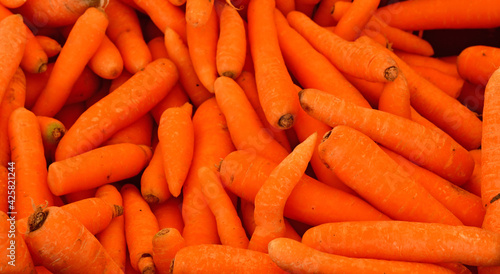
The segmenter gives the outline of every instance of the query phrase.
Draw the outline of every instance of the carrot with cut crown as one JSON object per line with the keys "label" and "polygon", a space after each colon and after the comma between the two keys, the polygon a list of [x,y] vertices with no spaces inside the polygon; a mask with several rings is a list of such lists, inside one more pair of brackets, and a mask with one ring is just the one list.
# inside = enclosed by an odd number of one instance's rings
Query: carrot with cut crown
{"label": "carrot with cut crown", "polygon": [[133,0],[134,3],[142,9],[143,9],[160,31],[164,32],[168,28],[172,29],[182,38],[183,42],[186,42],[186,18],[185,14],[179,7],[172,5],[169,1],[157,0]]}
{"label": "carrot with cut crown", "polygon": [[[40,258],[42,265],[50,271],[54,273],[66,272],[71,273],[77,273],[83,269],[95,273],[122,273],[121,269],[113,260],[94,236],[79,222],[77,218],[60,208],[56,207],[48,207],[44,209],[38,207],[36,211],[31,215],[28,221],[29,230],[25,237],[26,243],[34,257]],[[57,236],[57,242],[53,239]]]}
{"label": "carrot with cut crown", "polygon": [[144,115],[164,97],[176,82],[178,78],[178,73],[174,64],[169,59],[159,59],[149,64],[143,71],[138,72],[113,92],[100,100],[100,101],[88,108],[78,119],[61,140],[56,151],[56,160],[60,161],[87,151],[97,147],[119,130],[129,125]]}
{"label": "carrot with cut crown", "polygon": [[256,227],[249,244],[249,249],[267,253],[267,246],[271,240],[280,237],[284,237],[286,229],[283,218],[283,213],[285,204],[293,189],[303,175],[311,158],[314,149],[316,144],[317,133],[314,133],[305,140],[294,148],[292,152],[275,167],[255,196],[255,210],[254,212]]}
{"label": "carrot with cut crown", "polygon": [[119,76],[123,69],[123,59],[118,49],[114,43],[105,35],[102,40],[100,45],[94,54],[89,61],[88,66],[98,75],[102,78],[107,79],[113,79]]}
{"label": "carrot with cut crown", "polygon": [[[458,185],[465,183],[473,172],[474,162],[468,151],[450,137],[412,121],[392,114],[377,110],[362,108],[322,91],[313,89],[304,89],[299,94],[302,107],[307,113],[317,119],[322,121],[331,126],[346,125],[358,130],[367,135],[376,142],[400,154],[411,161],[432,171]],[[350,119],[345,119],[348,115]]]}
{"label": "carrot with cut crown", "polygon": [[63,123],[56,119],[51,117],[41,116],[37,116],[40,128],[44,148],[44,152],[46,160],[49,163],[53,162],[55,158],[55,151],[58,144],[60,140],[64,135],[66,131],[66,129]]}
{"label": "carrot with cut crown", "polygon": [[398,70],[396,62],[386,53],[372,46],[368,46],[346,41],[335,34],[321,27],[305,15],[298,12],[290,12],[287,17],[289,23],[292,27],[309,41],[314,48],[326,56],[340,71],[367,80],[377,82],[382,82],[393,81],[398,76]]}
{"label": "carrot with cut crown", "polygon": [[440,273],[453,274],[454,272],[443,267],[431,264],[427,264],[411,262],[405,262],[390,260],[380,260],[365,258],[353,258],[331,254],[319,251],[299,242],[284,238],[279,238],[272,240],[269,244],[269,255],[273,261],[281,268],[291,273],[395,273],[420,273],[424,274],[431,273]]}
{"label": "carrot with cut crown", "polygon": [[155,234],[160,230],[156,219],[149,206],[142,196],[139,190],[133,184],[126,184],[120,190],[123,200],[124,209],[125,231],[127,245],[130,256],[130,261],[133,268],[141,273],[154,273],[154,263],[152,258],[153,254],[153,247],[152,240]]}
{"label": "carrot with cut crown", "polygon": [[[126,143],[122,143],[98,148],[92,150],[70,158],[52,163],[49,167],[47,180],[50,190],[57,196],[78,191],[90,189],[135,176],[148,164],[152,156],[151,148],[142,145],[138,145]],[[99,169],[93,168],[99,164]]]}
{"label": "carrot with cut crown", "polygon": [[[498,265],[500,260],[500,234],[476,227],[464,226],[453,226],[444,224],[397,221],[373,221],[371,222],[343,222],[323,224],[312,228],[305,232],[302,239],[302,243],[324,252],[351,257],[431,263],[453,263],[460,262],[464,264],[473,266],[488,265]],[[411,241],[407,238],[411,236]]]}
{"label": "carrot with cut crown", "polygon": [[157,219],[160,229],[167,228],[174,228],[182,234],[184,226],[184,221],[183,223],[181,208],[182,202],[181,198],[171,197],[163,203],[155,204],[150,204],[151,209]]}
{"label": "carrot with cut crown", "polygon": [[342,17],[336,24],[334,33],[340,37],[346,40],[351,41],[355,40],[360,34],[361,31],[369,21],[373,13],[377,8],[381,0],[367,0],[363,1],[357,0],[353,1],[350,7]]}
{"label": "carrot with cut crown", "polygon": [[156,148],[154,150],[153,155],[150,161],[144,171],[141,177],[141,193],[144,199],[150,204],[159,204],[163,203],[171,197],[171,194],[168,188],[168,184],[166,179],[161,145],[157,144]]}
{"label": "carrot with cut crown", "polygon": [[410,93],[406,79],[404,73],[400,72],[399,76],[393,82],[389,82],[384,84],[384,88],[380,96],[378,106],[379,110],[394,114],[404,118],[411,119],[411,114]]}
{"label": "carrot with cut crown", "polygon": [[37,41],[40,45],[47,56],[48,58],[53,57],[59,54],[62,48],[61,44],[59,42],[52,38],[47,36],[41,35],[37,35],[35,36]]}
{"label": "carrot with cut crown", "polygon": [[186,7],[185,16],[188,29],[190,26],[195,27],[202,27],[209,22],[212,11],[214,11],[214,0],[186,0]]}
{"label": "carrot with cut crown", "polygon": [[246,28],[245,27],[244,22],[237,10],[229,5],[224,5],[219,20],[219,38],[217,42],[216,55],[216,66],[219,76],[226,76],[235,79],[239,76],[243,69],[245,61],[247,46]]}
{"label": "carrot with cut crown", "polygon": [[96,8],[88,8],[85,12],[77,21],[72,28],[66,41],[56,61],[46,86],[45,86],[32,109],[33,112],[38,115],[52,117],[61,109],[71,92],[72,87],[75,82],[84,69],[86,65],[99,46],[105,34],[105,31],[108,25],[108,20],[104,10]]}
{"label": "carrot with cut crown", "polygon": [[500,68],[500,48],[496,47],[477,45],[465,48],[458,56],[456,65],[458,69],[458,73],[466,80],[472,83],[486,86],[489,79],[496,69]]}
{"label": "carrot with cut crown", "polygon": [[274,21],[274,13],[275,1],[261,0],[253,0],[249,2],[248,11],[248,33],[251,53],[255,69],[255,75],[259,96],[260,102],[267,119],[272,126],[278,129],[287,129],[292,127],[294,123],[294,118],[297,114],[299,106],[295,96],[296,92],[291,78],[286,67],[280,50],[279,45],[276,27]]}
{"label": "carrot with cut crown", "polygon": [[177,229],[173,228],[164,228],[156,233],[153,238],[153,259],[155,263],[156,270],[161,274],[166,273],[164,274],[170,273],[170,268],[171,264],[174,259],[177,252],[181,249],[186,246],[185,241],[181,234]]}

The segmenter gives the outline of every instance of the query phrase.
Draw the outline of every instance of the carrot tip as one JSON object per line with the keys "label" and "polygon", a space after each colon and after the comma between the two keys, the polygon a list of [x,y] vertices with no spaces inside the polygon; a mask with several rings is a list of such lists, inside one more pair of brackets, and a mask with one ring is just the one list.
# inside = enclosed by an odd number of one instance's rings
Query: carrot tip
{"label": "carrot tip", "polygon": [[31,232],[35,231],[41,227],[46,219],[48,215],[48,211],[44,211],[42,207],[41,206],[37,206],[37,207],[33,213],[29,216],[28,221],[28,225],[29,231],[27,232]]}
{"label": "carrot tip", "polygon": [[292,127],[295,121],[294,119],[294,115],[290,114],[286,114],[282,116],[281,116],[278,122],[278,126],[283,129],[288,129]]}
{"label": "carrot tip", "polygon": [[123,207],[118,205],[113,205],[114,208],[113,217],[117,217],[123,215]]}
{"label": "carrot tip", "polygon": [[234,73],[230,71],[226,71],[222,73],[222,76],[224,76],[234,79],[235,77],[235,73]]}
{"label": "carrot tip", "polygon": [[385,79],[387,79],[389,81],[394,81],[397,77],[399,72],[397,67],[393,66],[389,67],[390,68],[385,69],[384,74]]}
{"label": "carrot tip", "polygon": [[159,203],[159,198],[151,194],[148,194],[144,196],[144,199],[150,204],[155,204]]}
{"label": "carrot tip", "polygon": [[47,69],[47,63],[42,63],[39,68],[38,67],[37,73],[42,73],[46,71]]}
{"label": "carrot tip", "polygon": [[154,237],[160,237],[169,233],[170,233],[171,229],[172,228],[164,228],[162,229],[156,233]]}

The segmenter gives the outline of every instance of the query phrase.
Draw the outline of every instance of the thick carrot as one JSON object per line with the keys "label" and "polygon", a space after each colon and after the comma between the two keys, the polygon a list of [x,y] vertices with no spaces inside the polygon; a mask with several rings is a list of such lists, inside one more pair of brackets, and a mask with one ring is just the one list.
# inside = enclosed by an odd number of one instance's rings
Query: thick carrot
{"label": "thick carrot", "polygon": [[473,266],[488,265],[498,265],[500,261],[500,234],[475,227],[463,226],[453,226],[444,224],[397,221],[374,221],[370,222],[341,222],[324,224],[311,228],[303,234],[302,242],[309,246],[324,252],[351,257],[433,263],[460,262],[464,264]]}
{"label": "thick carrot", "polygon": [[9,15],[0,21],[0,62],[0,98],[4,99],[4,95],[9,85],[11,79],[14,75],[21,61],[26,43],[26,28],[20,15]]}
{"label": "thick carrot", "polygon": [[[138,145],[126,143],[111,145],[98,148],[70,158],[52,163],[49,167],[47,180],[49,187],[54,194],[58,196],[77,191],[90,189],[135,176],[148,164],[152,156],[151,148],[142,145]],[[101,167],[96,169],[94,165],[98,165]]]}
{"label": "thick carrot", "polygon": [[43,144],[39,125],[36,116],[30,111],[21,107],[16,109],[11,113],[8,124],[8,133],[11,150],[11,161],[15,163],[16,175],[16,193],[15,208],[10,210],[17,213],[17,218],[20,219],[29,216],[34,210],[32,204],[44,204],[53,205],[52,195],[47,184],[47,173],[46,162],[43,149]]}
{"label": "thick carrot", "polygon": [[6,167],[8,162],[10,161],[10,154],[11,156],[10,147],[8,133],[8,126],[9,118],[12,112],[19,107],[23,107],[25,103],[26,91],[26,78],[21,68],[18,68],[14,75],[11,79],[4,96],[3,100],[0,100],[0,165]]}
{"label": "thick carrot", "polygon": [[[400,154],[411,161],[432,171],[456,184],[463,184],[471,176],[474,166],[474,162],[468,151],[448,136],[441,134],[434,130],[404,118],[388,113],[377,110],[362,108],[340,99],[328,93],[312,89],[306,89],[301,91],[299,95],[302,106],[307,113],[331,126],[342,124],[355,128],[386,147]],[[348,115],[350,119],[343,119]]]}
{"label": "thick carrot", "polygon": [[[366,202],[355,196],[328,186],[308,176],[303,176],[301,180],[295,187],[288,199],[284,212],[284,216],[308,224],[315,225],[326,222],[342,221],[349,220],[386,220],[389,218],[381,213]],[[273,169],[278,164],[247,150],[238,150],[227,155],[222,162],[220,168],[221,179],[225,187],[243,199],[250,201],[254,201],[257,193]]]}
{"label": "thick carrot", "polygon": [[153,259],[155,263],[156,270],[161,274],[166,273],[164,274],[170,273],[170,268],[171,264],[174,259],[177,252],[181,249],[186,246],[185,241],[181,234],[177,229],[173,228],[164,228],[157,232],[154,236],[152,241],[153,243]]}
{"label": "thick carrot", "polygon": [[281,52],[288,68],[303,87],[308,88],[315,88],[327,91],[361,106],[370,107],[366,100],[345,78],[332,64],[327,58],[312,47],[311,44],[294,29],[290,27],[284,16],[280,12],[275,12],[275,19]]}
{"label": "thick carrot", "polygon": [[167,28],[165,31],[165,44],[168,54],[173,62],[174,62],[179,71],[179,81],[185,90],[191,100],[196,107],[212,96],[212,95],[202,84],[196,73],[186,44],[182,41],[180,36],[171,28]]}
{"label": "thick carrot", "polygon": [[31,256],[25,242],[16,226],[16,215],[9,217],[4,211],[0,211],[0,247],[1,249],[0,254],[2,259],[0,261],[0,271],[3,273],[28,273],[33,274],[37,273]]}
{"label": "thick carrot", "polygon": [[465,0],[458,0],[451,4],[445,0],[428,1],[416,0],[418,1],[401,2],[386,6],[377,10],[375,14],[392,26],[398,28],[405,30],[447,29],[478,28],[491,28],[500,25],[500,15],[496,1],[492,0],[481,1],[481,5],[476,5],[472,2]]}
{"label": "thick carrot", "polygon": [[171,107],[180,107],[190,100],[188,96],[178,81],[172,88],[166,96],[156,106],[152,108],[150,112],[157,125],[159,124],[161,117],[162,113],[167,109]]}
{"label": "thick carrot", "polygon": [[206,25],[210,19],[211,14],[214,9],[214,1],[210,0],[186,0],[186,7],[185,16],[187,24],[187,27],[202,27]]}
{"label": "thick carrot", "polygon": [[281,268],[291,273],[395,273],[420,273],[424,274],[431,273],[444,273],[451,274],[455,272],[443,267],[431,264],[427,264],[411,262],[403,262],[391,260],[379,260],[367,258],[354,258],[321,252],[302,243],[284,238],[278,238],[273,240],[269,244],[269,255],[273,261]]}
{"label": "thick carrot", "polygon": [[[126,252],[126,243],[124,225],[124,218],[122,214],[121,216],[115,216],[106,227],[106,228],[97,234],[96,237],[104,248],[119,267],[125,272]],[[123,203],[121,195],[117,188],[112,185],[105,185],[98,188],[95,194],[96,197],[103,200],[109,204],[122,207]]]}
{"label": "thick carrot", "polygon": [[80,16],[75,24],[72,28],[66,41],[56,61],[53,69],[46,86],[45,86],[32,109],[35,114],[43,116],[54,116],[62,107],[70,94],[73,85],[80,75],[88,62],[99,46],[105,34],[105,30],[108,24],[108,20],[104,10],[96,8],[88,8],[82,16]]}
{"label": "thick carrot", "polygon": [[222,245],[205,244],[185,247],[178,251],[173,261],[171,268],[172,273],[189,273],[202,271],[212,273],[240,273],[244,272],[255,273],[284,273],[270,258],[267,254],[251,250]]}
{"label": "thick carrot", "polygon": [[464,84],[464,80],[460,77],[452,76],[431,67],[421,66],[412,66],[412,69],[418,74],[440,89],[453,98],[458,98],[460,94]]}
{"label": "thick carrot", "polygon": [[66,129],[63,123],[56,119],[51,117],[41,116],[37,116],[38,121],[40,128],[44,149],[45,158],[48,163],[52,163],[55,158],[55,151],[58,144],[60,140],[64,135],[66,131]]}
{"label": "thick carrot", "polygon": [[110,0],[105,10],[109,18],[109,25],[106,31],[106,33],[110,39],[117,47],[123,59],[123,64],[126,70],[133,74],[143,69],[148,63],[152,61],[152,56],[143,37],[143,34],[138,17],[133,8],[123,3],[119,0]]}
{"label": "thick carrot", "polygon": [[287,70],[280,50],[276,27],[274,21],[274,11],[275,1],[259,0],[253,0],[249,2],[248,11],[248,33],[251,52],[252,57],[255,68],[255,76],[261,104],[267,119],[272,126],[281,129],[287,129],[292,127],[294,123],[294,118],[297,114],[299,106],[295,96],[295,91],[292,80]]}
{"label": "thick carrot", "polygon": [[93,273],[122,273],[121,269],[113,260],[94,236],[74,216],[60,208],[56,207],[48,207],[44,209],[38,207],[36,211],[31,215],[28,221],[29,232],[25,236],[26,243],[33,256],[41,259],[42,265],[52,272],[57,273],[65,272],[70,273],[77,273],[84,269]]}
{"label": "thick carrot", "polygon": [[56,40],[50,37],[42,35],[37,35],[35,36],[37,41],[40,45],[47,56],[48,58],[53,57],[59,54],[62,48],[61,44]]}
{"label": "thick carrot", "polygon": [[340,37],[346,40],[351,41],[355,40],[359,36],[361,31],[369,21],[371,18],[372,14],[377,8],[381,0],[371,0],[359,1],[353,1],[351,6],[337,23],[334,32]]}
{"label": "thick carrot", "polygon": [[150,205],[152,211],[156,217],[160,228],[174,228],[181,233],[183,232],[184,224],[182,217],[181,208],[182,202],[181,198],[172,197],[162,203]]}
{"label": "thick carrot", "polygon": [[143,9],[160,31],[164,32],[168,28],[172,29],[181,37],[184,42],[186,42],[186,22],[185,13],[178,7],[171,4],[167,1],[159,0],[133,0],[139,7]]}
{"label": "thick carrot", "polygon": [[255,250],[267,253],[267,246],[271,240],[285,235],[286,228],[284,224],[283,215],[285,204],[295,186],[303,175],[306,169],[316,145],[317,133],[313,133],[301,143],[295,147],[293,151],[282,161],[275,167],[255,196],[255,212],[254,212],[256,227],[249,244],[249,249]]}
{"label": "thick carrot", "polygon": [[162,36],[161,36],[153,38],[147,44],[148,47],[152,57],[152,61],[160,58],[168,58],[168,53],[165,46],[164,37]]}
{"label": "thick carrot", "polygon": [[198,169],[198,174],[202,192],[205,199],[216,219],[218,233],[222,244],[246,249],[249,245],[249,241],[236,210],[232,203],[221,182],[218,174],[216,174],[214,170],[205,166]]}
{"label": "thick carrot", "polygon": [[78,119],[61,140],[56,151],[56,160],[62,160],[82,153],[90,150],[98,146],[119,130],[129,125],[144,115],[165,96],[178,79],[178,74],[174,64],[167,59],[159,59],[149,64],[144,70],[136,73],[116,90],[87,109]]}
{"label": "thick carrot", "polygon": [[123,59],[118,49],[114,43],[106,36],[104,36],[99,47],[91,58],[88,65],[94,72],[102,78],[107,79],[113,79],[119,76],[123,69]]}
{"label": "thick carrot", "polygon": [[475,163],[475,165],[473,173],[467,182],[461,186],[464,189],[480,197],[481,197],[481,173],[482,175],[481,168],[481,149],[475,149],[477,150],[473,150],[469,151],[469,152],[473,158]]}
{"label": "thick carrot", "polygon": [[216,65],[219,76],[226,76],[235,79],[239,76],[243,69],[245,61],[247,45],[246,31],[243,20],[235,8],[225,4],[220,15],[219,24],[220,31],[216,51]]}
{"label": "thick carrot", "polygon": [[403,72],[400,72],[399,76],[393,82],[389,82],[384,84],[384,88],[380,96],[378,104],[378,109],[404,118],[411,119],[411,114],[410,93],[406,79]]}
{"label": "thick carrot", "polygon": [[392,81],[398,76],[398,70],[396,62],[386,53],[372,46],[361,45],[352,42],[346,41],[333,33],[321,27],[305,15],[297,12],[290,12],[287,17],[289,24],[308,40],[314,48],[326,56],[339,70],[356,77],[375,82],[383,82]]}
{"label": "thick carrot", "polygon": [[472,83],[486,86],[489,79],[496,69],[500,67],[500,48],[488,46],[477,45],[475,46],[471,46],[466,48],[458,55],[456,64],[460,75],[462,77],[466,80]]}
{"label": "thick carrot", "polygon": [[159,204],[163,203],[171,197],[166,178],[164,169],[162,152],[161,145],[158,144],[155,149],[152,157],[150,161],[144,171],[141,177],[141,193],[144,199],[150,204]]}
{"label": "thick carrot", "polygon": [[137,271],[141,273],[154,273],[154,264],[152,259],[153,251],[152,239],[159,230],[158,222],[157,221],[149,206],[142,196],[138,189],[133,184],[127,184],[122,187],[120,191],[122,195],[124,208],[125,232],[127,245],[130,256],[131,266]]}

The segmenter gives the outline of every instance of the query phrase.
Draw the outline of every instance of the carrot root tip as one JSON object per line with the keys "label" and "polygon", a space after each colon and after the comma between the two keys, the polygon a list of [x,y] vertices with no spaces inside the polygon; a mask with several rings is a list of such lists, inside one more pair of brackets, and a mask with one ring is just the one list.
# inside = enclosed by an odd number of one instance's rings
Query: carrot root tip
{"label": "carrot root tip", "polygon": [[159,203],[159,198],[151,194],[148,194],[144,196],[144,199],[150,204],[155,204]]}
{"label": "carrot root tip", "polygon": [[294,115],[290,114],[286,114],[282,116],[281,116],[279,120],[278,121],[278,126],[283,129],[288,129],[292,127],[294,123]]}
{"label": "carrot root tip", "polygon": [[235,77],[235,73],[234,73],[230,71],[226,71],[222,73],[222,76],[224,76],[234,79]]}
{"label": "carrot root tip", "polygon": [[46,71],[47,69],[47,63],[43,62],[45,63],[42,63],[39,67],[37,71],[38,73],[42,73]]}
{"label": "carrot root tip", "polygon": [[28,221],[28,228],[29,228],[28,232],[32,232],[35,231],[41,227],[45,221],[48,215],[48,211],[44,211],[44,207],[38,206],[35,211],[29,216]]}
{"label": "carrot root tip", "polygon": [[393,81],[397,78],[398,74],[398,68],[394,66],[388,67],[390,68],[385,69],[384,74],[385,79],[387,79],[389,81]]}
{"label": "carrot root tip", "polygon": [[114,210],[113,217],[117,217],[123,215],[123,207],[118,205],[112,205],[114,206]]}

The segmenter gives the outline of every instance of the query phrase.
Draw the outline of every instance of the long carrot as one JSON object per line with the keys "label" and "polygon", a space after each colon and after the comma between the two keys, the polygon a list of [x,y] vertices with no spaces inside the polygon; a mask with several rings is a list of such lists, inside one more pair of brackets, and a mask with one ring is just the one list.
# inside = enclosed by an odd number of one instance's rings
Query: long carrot
{"label": "long carrot", "polygon": [[82,72],[85,66],[97,49],[105,34],[105,30],[108,24],[108,20],[105,13],[102,9],[94,8],[88,8],[85,12],[77,21],[72,28],[66,41],[56,61],[53,69],[46,86],[41,93],[32,109],[35,114],[39,115],[52,117],[61,109],[68,97],[72,87],[78,77]]}
{"label": "long carrot", "polygon": [[[474,166],[473,159],[465,149],[448,136],[440,133],[417,123],[382,111],[363,108],[354,105],[322,91],[311,89],[306,89],[301,91],[299,95],[302,106],[307,113],[331,126],[342,124],[355,128],[386,147],[402,155],[416,164],[423,166],[456,184],[463,184],[471,176]],[[350,119],[344,119],[345,115],[349,115]],[[455,163],[450,165],[451,161]]]}
{"label": "long carrot", "polygon": [[339,70],[351,75],[370,81],[381,82],[393,81],[398,75],[397,63],[387,54],[372,46],[362,46],[358,44],[344,40],[333,33],[321,27],[305,15],[298,12],[290,12],[287,17],[289,24],[308,40],[314,48],[326,56]]}
{"label": "long carrot", "polygon": [[[146,166],[152,157],[152,153],[150,148],[143,145],[138,145],[126,143],[111,145],[98,148],[76,156],[52,163],[49,167],[47,180],[50,190],[56,195],[62,195],[73,192],[90,189],[135,176]],[[95,170],[94,166],[98,163],[101,168]]]}
{"label": "long carrot", "polygon": [[247,46],[246,29],[244,25],[244,22],[237,10],[228,5],[225,4],[219,17],[219,26],[220,30],[219,34],[219,38],[217,42],[216,57],[216,65],[219,76],[226,76],[235,79],[239,76],[243,69],[246,53]]}
{"label": "long carrot", "polygon": [[281,268],[291,273],[395,273],[420,273],[424,274],[431,273],[446,273],[451,274],[455,272],[440,266],[429,264],[383,260],[378,260],[366,258],[353,258],[331,254],[319,251],[299,242],[284,238],[278,238],[273,240],[269,244],[269,255],[273,261]]}
{"label": "long carrot", "polygon": [[23,24],[22,17],[18,15],[9,15],[0,21],[0,44],[0,98],[3,98],[11,79],[14,75],[21,61],[26,43],[26,34],[25,25]]}
{"label": "long carrot", "polygon": [[170,197],[167,201],[159,204],[151,204],[151,209],[157,219],[160,229],[167,228],[174,228],[182,234],[184,226],[184,221],[183,223],[181,208],[182,202],[181,198]]}
{"label": "long carrot", "polygon": [[160,204],[164,202],[170,198],[171,194],[168,188],[168,184],[166,178],[163,163],[163,157],[162,152],[161,145],[158,144],[154,150],[153,155],[150,161],[144,171],[141,177],[141,193],[144,199],[150,204]]}
{"label": "long carrot", "polygon": [[168,28],[172,29],[181,37],[184,42],[186,42],[186,20],[185,15],[180,8],[171,4],[167,1],[159,0],[132,0],[135,4],[145,11],[145,12],[151,19],[160,31],[164,32]]}
{"label": "long carrot", "polygon": [[48,207],[44,209],[38,207],[36,211],[31,215],[28,221],[29,232],[26,235],[26,243],[34,256],[40,258],[42,265],[52,272],[58,273],[62,272],[73,273],[77,273],[83,269],[96,273],[122,273],[122,271],[105,250],[99,242],[74,216],[60,208],[56,207]]}
{"label": "long carrot", "polygon": [[252,0],[249,4],[248,9],[248,31],[251,53],[255,69],[255,76],[261,104],[268,121],[274,127],[281,129],[287,129],[292,127],[294,123],[294,118],[297,114],[299,106],[295,96],[295,91],[292,80],[287,70],[282,56],[280,51],[276,27],[274,21],[274,13],[275,1]]}
{"label": "long carrot", "polygon": [[185,247],[178,251],[173,261],[171,268],[173,273],[188,273],[200,271],[214,273],[240,273],[244,272],[259,273],[286,273],[274,264],[268,255],[263,253],[251,250],[221,245],[205,244]]}
{"label": "long carrot", "polygon": [[58,144],[60,140],[64,135],[66,131],[64,124],[56,119],[51,117],[41,116],[37,116],[40,128],[44,149],[45,158],[48,163],[52,163],[54,160],[55,151]]}
{"label": "long carrot", "polygon": [[170,268],[171,264],[174,259],[177,252],[185,246],[185,241],[181,234],[177,229],[173,228],[164,228],[156,233],[153,238],[153,259],[155,263],[156,270],[161,274],[166,273],[164,274],[170,273]]}
{"label": "long carrot", "polygon": [[496,47],[478,45],[476,46],[471,46],[466,48],[458,55],[456,64],[461,77],[470,82],[486,86],[489,79],[494,72],[500,65],[500,48]]}
{"label": "long carrot", "polygon": [[0,254],[2,259],[0,261],[0,271],[3,273],[28,273],[33,274],[37,273],[32,259],[27,246],[18,229],[16,229],[16,215],[10,217],[4,212],[0,210],[0,247],[1,249]]}
{"label": "long carrot", "polygon": [[90,150],[98,146],[119,130],[132,123],[145,114],[165,96],[178,79],[178,74],[174,64],[167,59],[159,59],[149,64],[144,70],[135,74],[125,83],[116,90],[87,109],[78,119],[61,140],[56,151],[56,160],[62,160],[82,153]]}
{"label": "long carrot", "polygon": [[113,79],[119,76],[123,69],[123,59],[118,48],[116,46],[108,37],[109,36],[104,36],[99,47],[91,58],[88,64],[91,69],[98,75],[102,78],[107,79]]}
{"label": "long carrot", "polygon": [[448,262],[460,262],[464,264],[473,266],[498,265],[500,260],[500,234],[475,227],[463,226],[453,226],[444,224],[397,221],[374,221],[370,222],[343,222],[323,224],[310,229],[303,234],[302,242],[309,246],[324,252],[350,257],[408,261],[413,262],[441,263]]}
{"label": "long carrot", "polygon": [[255,212],[254,212],[256,227],[249,244],[249,249],[255,250],[267,253],[267,246],[272,239],[284,236],[286,228],[284,223],[283,216],[284,207],[287,200],[295,186],[303,175],[306,169],[316,145],[317,133],[314,133],[305,140],[294,148],[294,150],[282,161],[275,167],[255,196]]}
{"label": "long carrot", "polygon": [[134,269],[142,273],[154,273],[154,264],[152,259],[153,251],[152,239],[159,230],[158,223],[148,204],[142,197],[138,189],[133,184],[127,184],[122,187],[120,191],[122,195],[124,208],[125,232],[127,245],[130,256],[130,261]]}

